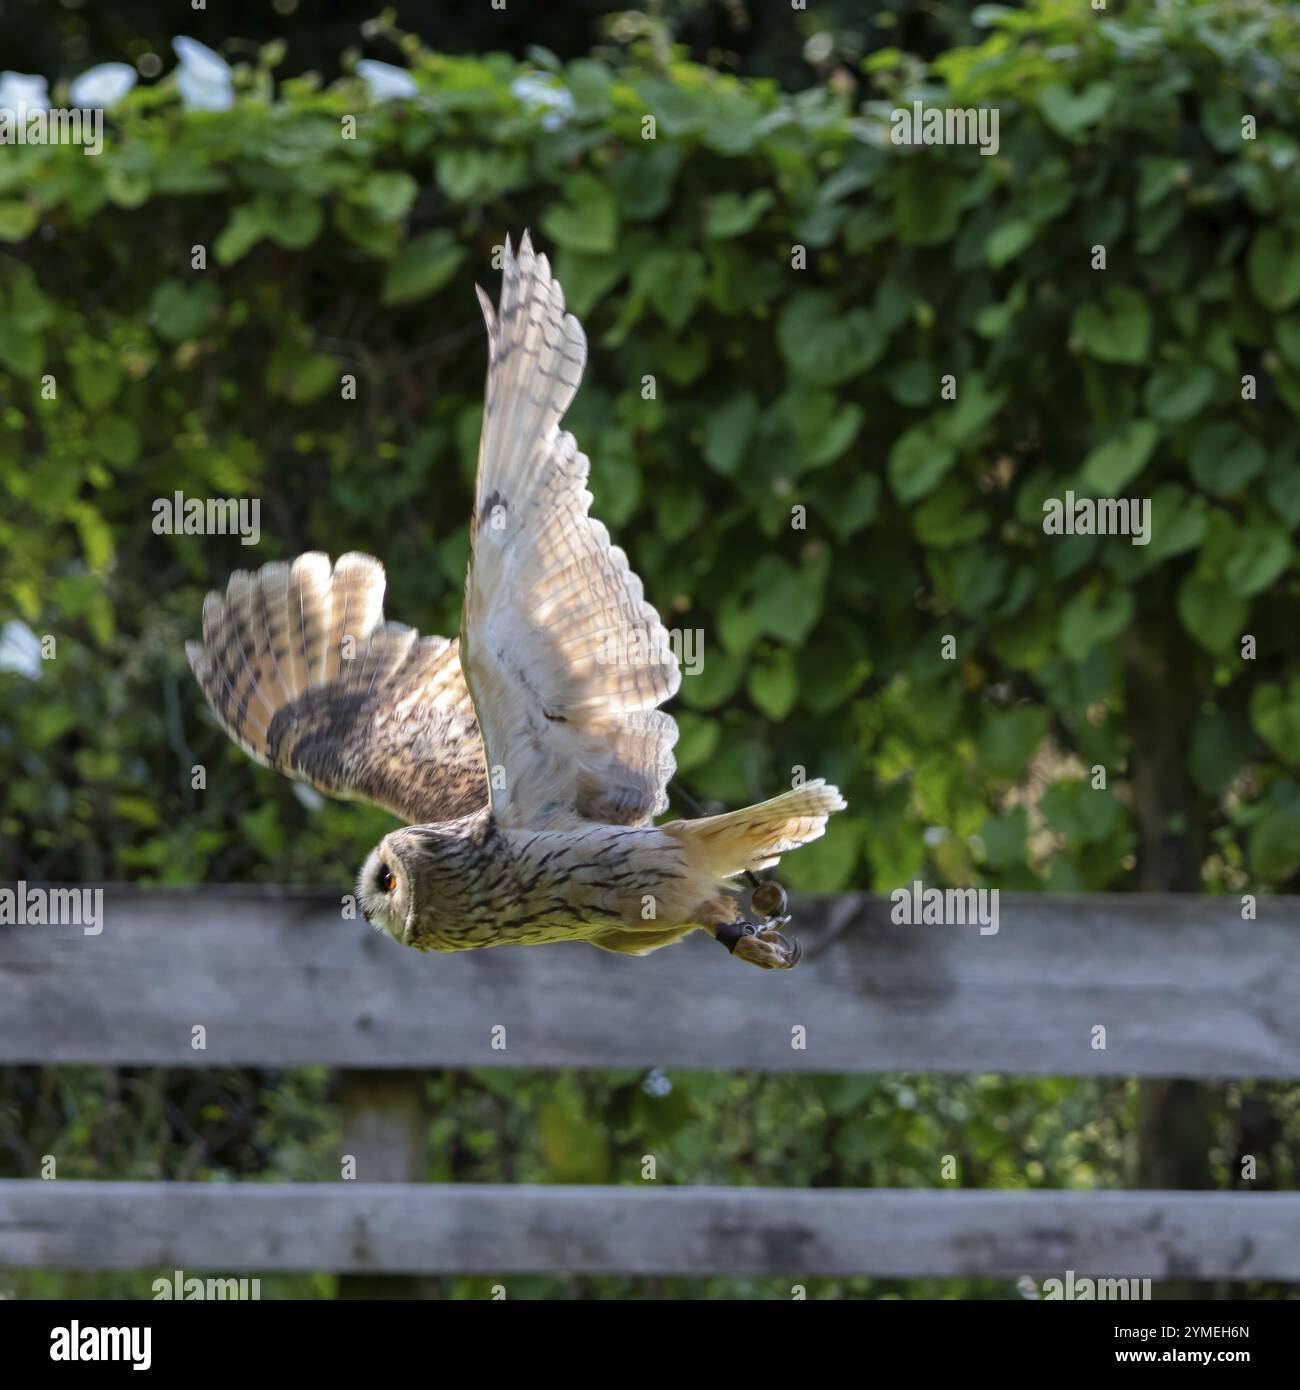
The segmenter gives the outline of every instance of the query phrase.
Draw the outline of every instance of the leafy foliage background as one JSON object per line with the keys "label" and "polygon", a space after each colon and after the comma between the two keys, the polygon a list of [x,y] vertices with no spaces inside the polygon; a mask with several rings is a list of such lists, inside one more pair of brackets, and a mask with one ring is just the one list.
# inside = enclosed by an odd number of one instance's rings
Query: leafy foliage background
{"label": "leafy foliage background", "polygon": [[[851,809],[781,870],[794,888],[886,890],[907,880],[1063,891],[1137,888],[1145,809],[1135,776],[1153,720],[1177,750],[1181,808],[1159,832],[1184,844],[1207,892],[1294,892],[1300,872],[1300,676],[1295,643],[1300,472],[1300,24],[1294,7],[1236,0],[1116,10],[1045,0],[1018,10],[981,6],[983,41],[926,59],[876,46],[855,83],[827,79],[795,95],[686,61],[653,35],[614,59],[444,55],[398,36],[421,96],[372,104],[360,79],[275,78],[276,44],[239,69],[240,98],[229,113],[184,112],[169,79],[137,90],[113,113],[103,157],[60,146],[6,147],[0,174],[0,612],[58,640],[37,681],[0,673],[0,877],[32,880],[349,883],[361,855],[392,823],[380,811],[307,803],[241,755],[208,720],[183,658],[205,594],[232,570],[313,549],[373,551],[389,568],[389,615],[433,632],[457,630],[484,365],[473,278],[493,288],[492,248],[531,225],[589,331],[592,363],[568,423],[591,458],[595,505],[672,626],[705,631],[705,669],[681,687],[679,780],[701,798],[737,805],[772,794],[800,766],[845,788]],[[1132,1093],[1123,1082],[681,1076],[657,1099],[632,1075],[435,1077],[437,1179],[633,1180],[641,1152],[656,1152],[666,1181],[936,1185],[937,1155],[955,1153],[968,1186],[1123,1186],[1132,1168]],[[326,1074],[100,1073],[9,1071],[0,1090],[2,1166],[26,1176],[33,1153],[67,1154],[66,1176],[336,1175]],[[1216,1172],[1227,1187],[1248,1137],[1266,1185],[1292,1185],[1300,1140],[1294,1087],[1218,1087]],[[1153,543],[1043,535],[1042,503],[1067,492],[1153,498]],[[890,144],[888,111],[914,99],[999,109],[1001,150]],[[261,498],[263,542],[153,534],[152,502],[174,493]],[[558,124],[511,86],[524,73],[568,92],[573,113]],[[1169,704],[1139,709],[1133,673],[1157,650]],[[837,1280],[818,1291],[916,1291],[921,1287]],[[70,1286],[67,1278],[31,1274],[23,1291]],[[619,1280],[530,1285],[612,1291]]]}

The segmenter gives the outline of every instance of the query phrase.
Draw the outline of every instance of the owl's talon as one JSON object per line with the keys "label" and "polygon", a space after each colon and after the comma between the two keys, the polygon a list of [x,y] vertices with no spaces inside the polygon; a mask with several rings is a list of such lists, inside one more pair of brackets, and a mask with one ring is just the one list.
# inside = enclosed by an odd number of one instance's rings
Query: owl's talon
{"label": "owl's talon", "polygon": [[[761,925],[743,921],[718,926],[715,931],[716,938],[724,944],[731,954],[765,969],[792,969],[803,955],[799,944],[786,938],[769,923]],[[782,926],[789,921],[789,917],[780,919]]]}

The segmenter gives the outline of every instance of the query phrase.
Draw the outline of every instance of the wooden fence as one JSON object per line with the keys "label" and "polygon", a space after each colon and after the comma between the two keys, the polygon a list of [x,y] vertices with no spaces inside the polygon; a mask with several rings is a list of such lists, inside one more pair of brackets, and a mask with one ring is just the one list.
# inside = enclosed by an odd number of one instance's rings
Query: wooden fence
{"label": "wooden fence", "polygon": [[313,1184],[132,1183],[26,1179],[0,1182],[0,1265],[246,1271],[328,1269],[350,1274],[564,1272],[1061,1276],[1065,1273],[1186,1279],[1300,1279],[1300,1193],[882,1190],[426,1184],[421,1073],[437,1067],[646,1067],[833,1072],[917,1071],[1254,1078],[1300,1076],[1300,898],[1260,898],[1258,921],[1242,921],[1237,898],[1002,895],[998,933],[981,936],[979,926],[895,926],[887,900],[853,896],[794,901],[805,962],[787,976],[745,968],[703,937],[636,961],[577,945],[421,957],[341,916],[336,896],[264,890],[147,891],[107,887],[100,935],[52,926],[0,927],[0,1063],[294,1066],[325,1063],[343,1071],[345,1151],[357,1156],[357,1181]]}

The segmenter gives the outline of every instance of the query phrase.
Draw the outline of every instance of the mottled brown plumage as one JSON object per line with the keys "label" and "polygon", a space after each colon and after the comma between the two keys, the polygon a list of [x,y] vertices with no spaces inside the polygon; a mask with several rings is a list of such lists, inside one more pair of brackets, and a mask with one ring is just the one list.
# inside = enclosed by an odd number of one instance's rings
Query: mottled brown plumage
{"label": "mottled brown plumage", "polygon": [[332,570],[327,556],[313,553],[300,556],[291,565],[272,563],[254,574],[238,571],[230,577],[225,596],[209,594],[204,605],[204,641],[187,643],[187,655],[212,710],[231,738],[256,760],[335,797],[370,801],[412,822],[450,820],[487,806],[488,791],[478,726],[458,658],[458,643],[442,637],[422,637],[412,628],[383,621],[384,570],[374,558],[355,553],[342,556]]}
{"label": "mottled brown plumage", "polygon": [[204,639],[186,648],[209,705],[230,736],[256,759],[334,795],[375,801],[413,823],[385,837],[363,866],[357,889],[366,918],[404,944],[428,951],[580,939],[625,954],[645,954],[701,926],[755,965],[787,969],[798,956],[776,927],[739,924],[725,880],[775,863],[781,854],[821,835],[829,814],[845,805],[837,790],[817,780],[741,812],[655,826],[674,767],[675,722],[657,707],[677,690],[681,675],[665,630],[623,553],[589,512],[588,460],[560,423],[581,381],[587,342],[546,262],[524,235],[517,258],[506,242],[502,296],[497,311],[479,290],[488,330],[489,366],[460,645],[382,621],[383,570],[371,557],[311,555],[232,576],[225,597],[211,593],[204,606]]}

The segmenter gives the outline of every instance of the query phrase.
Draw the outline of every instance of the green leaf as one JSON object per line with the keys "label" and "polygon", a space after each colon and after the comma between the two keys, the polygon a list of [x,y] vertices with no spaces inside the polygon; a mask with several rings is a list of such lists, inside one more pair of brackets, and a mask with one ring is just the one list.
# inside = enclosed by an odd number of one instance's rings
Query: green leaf
{"label": "green leaf", "polygon": [[916,536],[925,546],[935,549],[951,548],[975,540],[985,532],[989,524],[989,515],[979,504],[979,499],[967,485],[959,480],[956,485],[951,485],[934,493],[914,509],[913,520]]}
{"label": "green leaf", "polygon": [[979,744],[979,762],[994,776],[1008,780],[1024,779],[1029,762],[1040,745],[1048,727],[1050,712],[1044,707],[1025,706],[1003,711],[995,711],[986,716]]}
{"label": "green leaf", "polygon": [[564,288],[568,309],[580,318],[586,316],[626,274],[627,266],[623,258],[616,256],[588,256],[561,249],[555,259],[555,275]]}
{"label": "green leaf", "polygon": [[646,220],[660,216],[670,204],[674,180],[681,164],[682,152],[678,145],[660,141],[642,142],[645,147],[634,151],[624,151],[612,173],[612,183],[620,216],[631,221]]}
{"label": "green leaf", "polygon": [[1251,871],[1261,879],[1272,882],[1281,882],[1291,878],[1300,870],[1300,815],[1287,808],[1276,809],[1270,808],[1251,830],[1248,845],[1248,857]]}
{"label": "green leaf", "polygon": [[266,235],[280,247],[291,250],[301,250],[311,245],[318,237],[323,227],[324,217],[321,207],[315,200],[302,196],[276,200],[259,200],[259,212]]}
{"label": "green leaf", "polygon": [[860,651],[850,635],[841,631],[815,637],[805,646],[800,665],[802,670],[816,673],[815,679],[804,679],[800,691],[801,705],[815,715],[828,715],[843,708],[870,673],[871,665],[864,653]]}
{"label": "green leaf", "polygon": [[1267,482],[1267,495],[1269,503],[1277,514],[1293,529],[1300,524],[1300,466],[1282,450],[1276,455],[1270,470]]}
{"label": "green leaf", "polygon": [[150,321],[162,337],[175,344],[199,338],[212,321],[219,302],[219,295],[215,286],[206,280],[189,285],[175,279],[167,279],[158,284],[151,298],[149,315]]}
{"label": "green leaf", "polygon": [[1253,743],[1248,726],[1240,717],[1223,711],[1216,710],[1198,715],[1192,733],[1188,758],[1188,767],[1199,788],[1208,796],[1216,796],[1239,772],[1250,755]]}
{"label": "green leaf", "polygon": [[893,204],[898,238],[905,245],[936,245],[951,239],[958,226],[962,210],[972,191],[970,182],[954,170],[947,170],[930,159],[909,159],[901,162],[896,173],[896,188]]}
{"label": "green leaf", "polygon": [[797,700],[799,688],[797,667],[793,655],[782,647],[760,659],[749,667],[746,684],[747,690],[755,705],[770,719],[778,722],[785,719]]}
{"label": "green leaf", "polygon": [[1250,597],[1271,585],[1287,567],[1292,557],[1292,547],[1286,532],[1276,526],[1256,524],[1245,528],[1238,533],[1237,547],[1226,563],[1225,576],[1232,593],[1242,597]]}
{"label": "green leaf", "polygon": [[569,63],[566,72],[567,85],[575,103],[576,114],[582,119],[603,119],[607,117],[611,108],[610,92],[614,81],[610,68],[602,62],[585,58],[579,58]]}
{"label": "green leaf", "polygon": [[1147,359],[1150,348],[1151,320],[1146,298],[1135,289],[1119,286],[1110,288],[1105,294],[1105,307],[1095,303],[1083,304],[1076,309],[1071,322],[1071,335],[1087,353],[1101,361],[1123,364],[1139,364]]}
{"label": "green leaf", "polygon": [[403,171],[372,172],[349,193],[349,202],[364,209],[378,222],[394,222],[406,216],[419,193],[419,185],[413,176]]}
{"label": "green leaf", "polygon": [[565,185],[566,201],[560,204],[553,204],[543,213],[541,224],[544,231],[558,246],[577,252],[593,255],[609,254],[615,250],[618,228],[618,213],[612,190],[606,183],[589,174],[578,174]]}
{"label": "green leaf", "polygon": [[732,697],[739,686],[744,672],[744,665],[741,659],[722,650],[715,643],[706,652],[700,669],[696,674],[684,673],[680,690],[680,699],[686,706],[699,710],[709,710],[717,708]]}
{"label": "green leaf", "polygon": [[748,448],[759,413],[757,398],[752,392],[745,390],[731,397],[721,406],[710,413],[705,428],[704,458],[711,468],[725,476],[734,476]]}
{"label": "green leaf", "polygon": [[0,242],[17,243],[25,240],[39,223],[39,212],[36,206],[25,202],[14,200],[0,200]]}
{"label": "green leaf", "polygon": [[1204,490],[1223,496],[1235,496],[1263,470],[1267,462],[1267,455],[1264,445],[1242,427],[1230,421],[1219,421],[1198,432],[1191,449],[1189,465],[1193,477]]}
{"label": "green leaf", "polygon": [[880,495],[880,481],[874,473],[861,472],[845,488],[836,484],[821,509],[839,541],[843,542],[874,520],[878,512]]}
{"label": "green leaf", "polygon": [[1033,241],[1038,229],[1034,222],[1026,218],[1012,218],[999,226],[988,238],[985,248],[985,254],[988,264],[995,269],[1000,268],[1016,258]]}
{"label": "green leaf", "polygon": [[1223,584],[1214,582],[1195,573],[1187,577],[1179,588],[1177,599],[1177,610],[1184,628],[1210,652],[1223,653],[1241,637],[1248,611],[1247,601],[1230,594]]}
{"label": "green leaf", "polygon": [[755,593],[754,606],[762,631],[794,647],[801,646],[820,616],[822,605],[822,572],[808,565],[795,569],[778,556],[768,554],[760,561],[754,572]]}
{"label": "green leaf", "polygon": [[449,146],[438,151],[435,161],[437,183],[454,204],[473,204],[490,201],[526,182],[528,169],[526,156],[521,149],[496,149],[480,146],[465,149]]}
{"label": "green leaf", "polygon": [[710,99],[708,114],[702,133],[703,142],[709,147],[725,155],[734,156],[744,154],[753,147],[762,128],[765,113],[761,104],[742,91],[732,90],[713,94]]}
{"label": "green leaf", "polygon": [[74,515],[87,566],[92,571],[103,571],[110,563],[114,555],[113,532],[97,511],[88,504],[82,503],[76,507]]}
{"label": "green leaf", "polygon": [[387,266],[380,301],[388,305],[418,300],[432,294],[449,282],[465,258],[465,248],[457,243],[451,232],[444,228],[413,238]]}
{"label": "green leaf", "polygon": [[1300,232],[1290,231],[1271,224],[1257,233],[1251,246],[1247,266],[1251,287],[1258,301],[1273,312],[1286,311],[1300,299]]}
{"label": "green leaf", "polygon": [[884,352],[886,337],[869,312],[860,307],[841,314],[838,299],[827,290],[806,290],[795,293],[787,302],[778,320],[778,339],[785,362],[795,374],[810,379],[820,386],[832,386],[865,372]]}
{"label": "green leaf", "polygon": [[230,266],[241,260],[266,233],[261,206],[256,202],[237,207],[214,244],[214,254],[219,266]]}
{"label": "green leaf", "polygon": [[986,427],[1004,406],[1010,392],[1003,386],[992,390],[987,384],[984,374],[978,370],[962,375],[957,386],[957,400],[940,409],[932,418],[938,422],[938,432],[944,440],[959,450],[976,442]]}
{"label": "green leaf", "polygon": [[132,420],[117,415],[108,415],[97,419],[93,433],[93,444],[97,451],[110,463],[123,466],[133,461],[138,455],[141,443],[139,429]]}
{"label": "green leaf", "polygon": [[0,364],[22,378],[30,380],[38,376],[44,363],[45,353],[43,341],[38,333],[23,328],[9,316],[0,311]]}
{"label": "green leaf", "polygon": [[781,400],[781,408],[792,429],[803,464],[809,467],[820,467],[835,460],[850,446],[860,429],[865,414],[857,404],[841,404],[834,393],[797,387],[786,393]]}
{"label": "green leaf", "polygon": [[956,451],[939,437],[938,432],[929,422],[909,428],[897,441],[889,453],[888,468],[891,486],[899,501],[914,502],[931,493],[956,462]]}
{"label": "green leaf", "polygon": [[1052,827],[1080,844],[1099,843],[1109,838],[1119,823],[1119,806],[1110,790],[1093,788],[1087,780],[1064,780],[1053,782],[1040,798],[1039,807]]}
{"label": "green leaf", "polygon": [[613,526],[619,526],[630,517],[640,500],[642,491],[642,473],[637,463],[633,438],[628,429],[617,427],[604,430],[591,454],[599,463],[594,466],[588,484],[595,500],[593,512]]}
{"label": "green leaf", "polygon": [[1192,418],[1213,398],[1218,379],[1211,368],[1201,364],[1163,365],[1149,379],[1144,395],[1146,409],[1157,419],[1169,423],[1180,423]]}
{"label": "green leaf", "polygon": [[981,826],[977,834],[984,847],[986,864],[993,870],[1002,871],[1025,867],[1028,835],[1027,815],[1024,807],[1018,806],[1005,815],[990,816]]}
{"label": "green leaf", "polygon": [[1167,156],[1151,156],[1140,160],[1139,184],[1136,202],[1140,210],[1150,209],[1160,202],[1181,183],[1187,182],[1190,174],[1188,163],[1185,159]]}
{"label": "green leaf", "polygon": [[769,189],[757,189],[746,197],[729,191],[708,200],[705,221],[705,236],[711,239],[722,239],[740,236],[752,230],[763,214],[776,200]]}
{"label": "green leaf", "polygon": [[1134,611],[1134,602],[1131,593],[1118,589],[1105,594],[1095,582],[1085,588],[1066,604],[1061,614],[1059,633],[1062,650],[1075,662],[1082,662],[1097,644],[1113,639],[1128,627]]}
{"label": "green leaf", "polygon": [[1050,84],[1039,92],[1039,108],[1050,126],[1065,137],[1072,138],[1098,122],[1110,108],[1114,95],[1114,87],[1109,81],[1095,81],[1082,92],[1077,94],[1063,84]]}
{"label": "green leaf", "polygon": [[337,361],[327,354],[319,353],[298,344],[283,344],[272,353],[266,374],[266,383],[269,390],[286,397],[294,404],[304,404],[316,399],[332,386],[338,384],[340,376]]}
{"label": "green leaf", "polygon": [[147,202],[152,192],[151,178],[144,170],[127,168],[122,163],[115,163],[108,169],[105,181],[105,190],[110,201],[117,206],[128,210],[139,208]]}
{"label": "green leaf", "polygon": [[1282,761],[1291,764],[1300,763],[1300,676],[1293,676],[1285,688],[1280,683],[1268,682],[1257,686],[1251,693],[1249,710],[1252,727]]}
{"label": "green leaf", "polygon": [[694,713],[688,710],[678,710],[674,716],[679,730],[679,739],[673,750],[678,773],[684,773],[707,762],[712,756],[718,745],[722,727],[716,719]]}
{"label": "green leaf", "polygon": [[605,1181],[609,1172],[609,1142],[605,1131],[585,1110],[580,1095],[559,1087],[556,1098],[545,1103],[538,1113],[539,1142],[551,1180],[563,1183],[591,1184]]}
{"label": "green leaf", "polygon": [[385,261],[396,254],[402,241],[403,227],[400,219],[386,220],[377,216],[367,207],[352,201],[336,203],[333,214],[335,225],[347,240],[371,256]]}
{"label": "green leaf", "polygon": [[34,274],[28,266],[20,266],[11,287],[11,297],[8,314],[19,327],[26,330],[41,330],[51,323],[54,313],[51,301],[39,288]]}
{"label": "green leaf", "polygon": [[1199,547],[1208,532],[1207,506],[1203,498],[1190,496],[1181,488],[1174,484],[1168,484],[1156,489],[1151,498],[1152,537],[1150,542],[1149,557],[1164,559]]}
{"label": "green leaf", "polygon": [[705,499],[698,489],[681,482],[668,482],[661,485],[655,497],[655,514],[659,534],[671,541],[677,541],[694,531],[701,523],[705,510]]}
{"label": "green leaf", "polygon": [[1082,466],[1082,476],[1089,486],[1103,496],[1116,496],[1145,466],[1158,441],[1159,431],[1151,421],[1136,420],[1128,423],[1115,435],[1087,455]]}
{"label": "green leaf", "polygon": [[73,387],[82,403],[90,412],[98,412],[114,400],[120,389],[122,381],[122,371],[115,360],[95,360],[88,362],[80,362],[73,367]]}
{"label": "green leaf", "polygon": [[1277,321],[1275,335],[1278,348],[1282,356],[1292,368],[1300,370],[1300,314],[1292,314]]}
{"label": "green leaf", "polygon": [[695,251],[673,250],[654,251],[640,261],[632,275],[633,288],[651,303],[661,318],[675,330],[681,330],[691,318],[703,291],[706,279],[706,268],[703,256]]}

